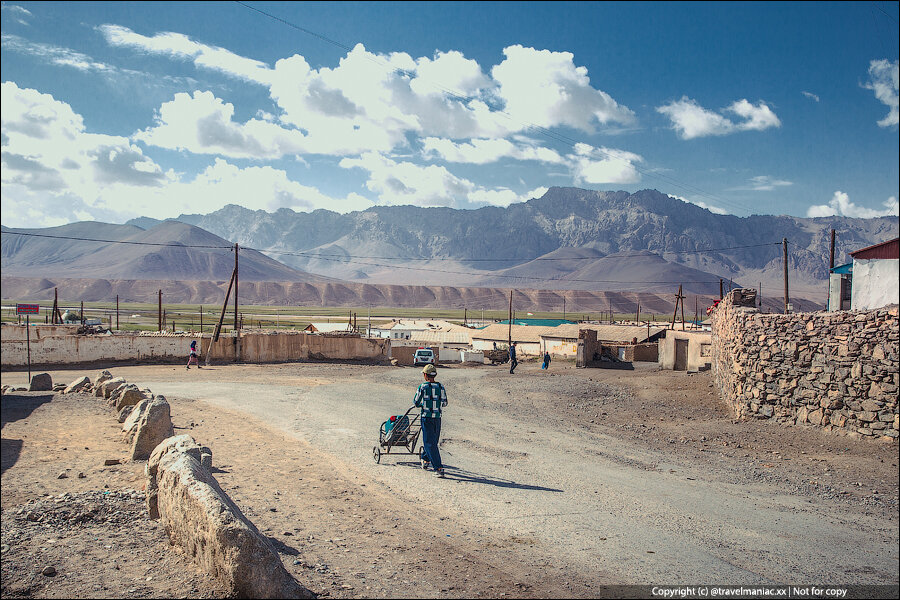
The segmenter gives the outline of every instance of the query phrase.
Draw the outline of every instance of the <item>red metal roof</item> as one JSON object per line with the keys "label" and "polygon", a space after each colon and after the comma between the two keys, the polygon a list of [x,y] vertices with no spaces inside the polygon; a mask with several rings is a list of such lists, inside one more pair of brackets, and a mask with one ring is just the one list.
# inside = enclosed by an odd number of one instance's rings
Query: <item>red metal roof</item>
{"label": "red metal roof", "polygon": [[900,238],[896,238],[884,242],[854,251],[849,253],[854,259],[868,260],[869,259],[900,259]]}

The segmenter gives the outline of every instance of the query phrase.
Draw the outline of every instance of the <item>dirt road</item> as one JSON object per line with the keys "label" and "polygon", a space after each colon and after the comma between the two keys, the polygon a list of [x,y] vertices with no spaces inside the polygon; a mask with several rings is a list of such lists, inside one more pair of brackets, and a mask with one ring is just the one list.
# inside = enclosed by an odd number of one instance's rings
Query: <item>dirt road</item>
{"label": "dirt road", "polygon": [[[421,470],[412,456],[386,456],[379,465],[371,458],[381,421],[408,408],[420,376],[417,369],[345,365],[222,366],[198,371],[169,366],[119,367],[112,372],[170,399],[175,422],[213,450],[220,483],[260,528],[281,545],[285,562],[309,588],[334,595],[449,596],[595,596],[602,584],[771,583],[894,584],[898,582],[897,447],[760,422],[734,423],[712,392],[710,375],[660,372],[652,364],[633,371],[580,370],[554,362],[549,373],[524,363],[513,377],[500,367],[441,368],[439,376],[451,395],[443,426],[441,448],[449,478],[440,480]],[[82,372],[52,373],[55,381],[68,381]],[[15,383],[18,374],[4,374],[3,383]]]}

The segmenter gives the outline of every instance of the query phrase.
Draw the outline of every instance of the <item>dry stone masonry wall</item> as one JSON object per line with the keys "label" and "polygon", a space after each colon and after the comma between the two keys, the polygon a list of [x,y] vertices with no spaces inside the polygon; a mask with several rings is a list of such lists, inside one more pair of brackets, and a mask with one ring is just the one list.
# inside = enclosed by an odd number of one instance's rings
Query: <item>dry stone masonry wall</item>
{"label": "dry stone masonry wall", "polygon": [[712,316],[713,356],[716,383],[721,395],[732,408],[737,418],[770,418],[786,424],[808,424],[832,431],[842,431],[854,436],[898,439],[898,402],[900,338],[898,334],[898,306],[869,311],[850,311],[791,314],[763,314],[755,309],[741,306],[735,289],[715,310]]}

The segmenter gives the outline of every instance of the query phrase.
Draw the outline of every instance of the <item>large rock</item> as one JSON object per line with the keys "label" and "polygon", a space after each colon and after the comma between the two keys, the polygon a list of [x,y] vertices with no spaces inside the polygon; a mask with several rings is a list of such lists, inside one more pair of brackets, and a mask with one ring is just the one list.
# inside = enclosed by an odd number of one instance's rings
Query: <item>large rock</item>
{"label": "large rock", "polygon": [[51,376],[47,373],[40,373],[33,376],[28,387],[28,391],[52,391],[53,385]]}
{"label": "large rock", "polygon": [[170,406],[163,396],[157,396],[151,400],[143,411],[138,421],[132,444],[131,460],[145,460],[149,458],[154,448],[164,440],[174,435],[174,430],[170,414]]}
{"label": "large rock", "polygon": [[84,391],[92,384],[88,376],[83,376],[73,381],[64,389],[63,393],[69,394],[70,393],[76,393]]}
{"label": "large rock", "polygon": [[103,383],[100,387],[101,397],[107,399],[111,398],[112,394],[122,386],[126,385],[126,380],[120,377],[116,377]]}
{"label": "large rock", "polygon": [[271,544],[242,513],[235,503],[222,491],[214,477],[201,466],[196,454],[199,448],[190,436],[178,436],[181,440],[166,440],[163,446],[155,449],[147,466],[148,492],[152,491],[157,513],[172,543],[177,544],[206,572],[220,581],[233,596],[251,598],[313,598],[313,594],[297,582],[286,570]]}
{"label": "large rock", "polygon": [[127,406],[133,406],[139,403],[141,400],[145,399],[143,392],[135,385],[131,384],[127,384],[116,390],[113,401],[115,409],[118,411]]}
{"label": "large rock", "polygon": [[141,418],[152,398],[143,400],[133,407],[132,411],[127,416],[123,422],[123,429],[125,442],[129,444],[133,442],[136,431]]}
{"label": "large rock", "polygon": [[157,476],[159,463],[163,456],[171,450],[189,454],[197,461],[201,462],[201,446],[189,435],[183,434],[176,436],[172,436],[162,441],[152,452],[145,469],[148,479],[146,500],[149,516],[153,519],[159,518]]}
{"label": "large rock", "polygon": [[107,370],[102,370],[95,379],[93,383],[94,387],[99,387],[103,383],[108,380],[113,379],[111,372]]}

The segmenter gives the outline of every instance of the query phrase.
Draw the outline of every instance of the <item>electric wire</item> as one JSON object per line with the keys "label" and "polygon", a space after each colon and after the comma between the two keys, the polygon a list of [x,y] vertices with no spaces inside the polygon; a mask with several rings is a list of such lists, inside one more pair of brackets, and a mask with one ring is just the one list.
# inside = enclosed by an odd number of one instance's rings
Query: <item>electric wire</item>
{"label": "electric wire", "polygon": [[[651,284],[655,285],[666,284],[709,284],[718,283],[718,280],[642,281],[608,280],[600,280],[573,278],[554,278],[488,273],[476,273],[469,271],[461,271],[408,266],[402,265],[367,262],[369,260],[379,260],[373,257],[360,257],[348,258],[344,255],[333,258],[312,254],[314,258],[333,262],[346,263],[395,269],[415,270],[427,272],[507,279],[526,281],[538,281],[553,282],[562,284],[575,283],[641,284]],[[124,244],[159,247],[172,247],[186,249],[201,249],[234,250],[234,246],[194,245],[171,243],[143,242],[124,240],[104,240],[93,238],[83,238],[75,236],[56,236],[27,232],[3,231],[2,234],[80,241],[111,244]],[[774,242],[765,244],[735,247],[729,249],[782,245]],[[718,252],[726,249],[691,250],[690,253]],[[247,247],[242,248],[264,254],[268,251]]]}

